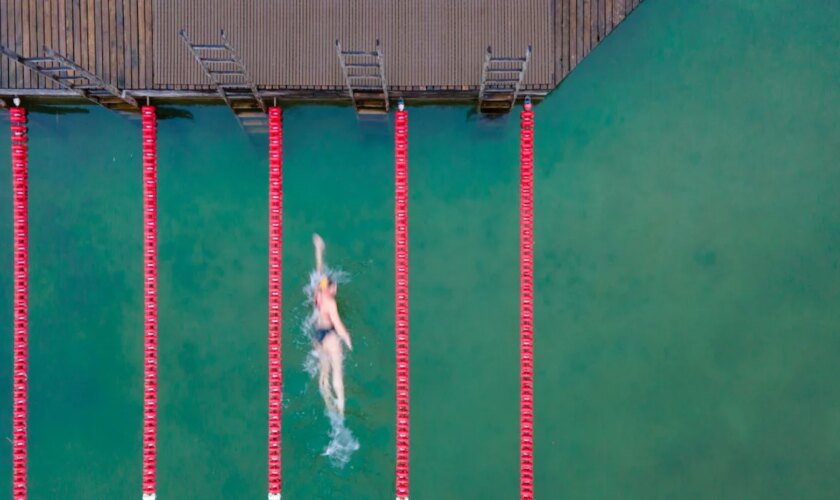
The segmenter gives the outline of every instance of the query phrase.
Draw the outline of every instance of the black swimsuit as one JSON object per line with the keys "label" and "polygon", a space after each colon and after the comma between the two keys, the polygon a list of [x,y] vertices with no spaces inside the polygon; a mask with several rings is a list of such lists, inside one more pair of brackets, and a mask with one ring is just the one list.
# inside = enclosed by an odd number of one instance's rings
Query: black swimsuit
{"label": "black swimsuit", "polygon": [[334,328],[316,328],[315,334],[315,338],[320,345],[323,341],[326,337],[326,336],[335,331]]}

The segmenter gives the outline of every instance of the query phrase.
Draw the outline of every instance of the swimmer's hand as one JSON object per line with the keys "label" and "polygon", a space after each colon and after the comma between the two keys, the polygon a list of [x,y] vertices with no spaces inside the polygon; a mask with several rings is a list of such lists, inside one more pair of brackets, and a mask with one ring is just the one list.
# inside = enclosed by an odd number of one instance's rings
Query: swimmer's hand
{"label": "swimmer's hand", "polygon": [[352,343],[350,339],[349,334],[348,336],[344,338],[345,344],[346,344],[348,349],[351,351],[353,350]]}

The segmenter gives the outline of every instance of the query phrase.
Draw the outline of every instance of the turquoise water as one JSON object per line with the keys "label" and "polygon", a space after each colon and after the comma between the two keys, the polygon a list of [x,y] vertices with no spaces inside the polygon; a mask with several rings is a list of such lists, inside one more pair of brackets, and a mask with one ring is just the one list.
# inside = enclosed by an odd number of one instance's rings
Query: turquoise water
{"label": "turquoise water", "polygon": [[[840,180],[838,141],[840,6],[835,2],[646,0],[536,111],[536,487],[539,498],[835,498],[840,495],[840,415],[837,361],[840,349]],[[142,369],[141,204],[139,126],[104,111],[83,107],[80,113],[31,115],[30,213],[31,223],[30,498],[136,498],[140,494]],[[297,106],[285,109],[283,498],[387,498],[393,495],[393,171],[391,126],[360,125],[349,107]],[[515,117],[485,124],[465,106],[411,107],[412,498],[515,498],[517,492],[518,344],[518,123]],[[265,141],[245,138],[226,109],[192,107],[190,117],[160,122],[160,373],[159,498],[264,498],[266,479],[267,162]],[[362,445],[345,469],[336,469],[322,456],[329,428],[315,384],[302,368],[309,344],[300,332],[313,230],[322,233],[328,246],[327,260],[352,274],[338,301],[356,345],[347,362],[348,424]],[[0,157],[0,269],[11,270],[11,199],[8,139],[2,139]],[[11,272],[0,275],[0,360],[11,360]],[[0,365],[0,419],[4,436],[10,436],[11,362]],[[0,491],[10,492],[10,444],[2,440]]]}

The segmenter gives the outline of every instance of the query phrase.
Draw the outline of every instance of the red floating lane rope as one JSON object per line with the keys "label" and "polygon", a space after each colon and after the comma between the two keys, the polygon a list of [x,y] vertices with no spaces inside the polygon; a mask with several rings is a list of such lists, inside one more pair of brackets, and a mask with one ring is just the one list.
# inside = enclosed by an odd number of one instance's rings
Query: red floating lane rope
{"label": "red floating lane rope", "polygon": [[156,122],[155,107],[145,105],[142,109],[143,174],[144,260],[144,382],[143,464],[143,500],[154,500],[156,487],[157,386],[158,354],[158,309],[157,286],[157,167]]}
{"label": "red floating lane rope", "polygon": [[14,314],[13,417],[13,472],[12,483],[14,500],[25,500],[27,496],[27,444],[28,362],[28,171],[27,120],[25,108],[15,107],[10,109],[13,187],[14,277]]}
{"label": "red floating lane rope", "polygon": [[521,113],[520,162],[520,499],[529,500],[533,498],[533,275],[533,118],[530,101],[526,99],[525,108]]}
{"label": "red floating lane rope", "polygon": [[409,323],[409,298],[408,281],[409,277],[408,246],[408,165],[407,158],[408,136],[408,115],[401,102],[396,115],[395,140],[395,264],[396,346],[396,499],[407,499],[409,494]]}
{"label": "red floating lane rope", "polygon": [[269,294],[268,349],[269,383],[268,416],[268,500],[280,500],[282,482],[281,469],[281,428],[282,406],[282,353],[281,349],[282,287],[282,110],[272,106],[269,111]]}

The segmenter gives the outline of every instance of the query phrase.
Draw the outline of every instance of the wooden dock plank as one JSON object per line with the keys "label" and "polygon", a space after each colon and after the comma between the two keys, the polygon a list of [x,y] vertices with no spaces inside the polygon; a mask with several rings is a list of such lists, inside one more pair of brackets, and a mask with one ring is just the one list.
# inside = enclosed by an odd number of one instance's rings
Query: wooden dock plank
{"label": "wooden dock plank", "polygon": [[88,60],[88,42],[89,34],[87,22],[87,0],[76,0],[79,6],[80,38],[79,42],[80,44],[81,54],[80,58],[76,62],[80,64],[84,69],[89,69]]}
{"label": "wooden dock plank", "polygon": [[143,0],[138,0],[137,5],[137,17],[138,21],[137,36],[137,57],[136,61],[137,65],[137,79],[135,85],[138,88],[146,88],[145,57],[146,59],[145,34],[145,6]]}
{"label": "wooden dock plank", "polygon": [[137,0],[126,0],[125,8],[128,13],[127,17],[126,42],[126,52],[125,56],[127,61],[126,88],[133,88],[137,87],[138,78],[137,51],[138,38],[137,11]]}
{"label": "wooden dock plank", "polygon": [[606,35],[605,29],[606,7],[606,0],[598,0],[599,26],[598,33],[598,37],[597,41],[600,43]]}
{"label": "wooden dock plank", "polygon": [[81,23],[80,0],[72,0],[72,10],[71,31],[73,43],[73,54],[71,58],[74,62],[79,63],[83,58],[81,30]]}
{"label": "wooden dock plank", "polygon": [[145,49],[146,53],[146,76],[147,86],[150,87],[154,84],[154,65],[153,61],[154,45],[154,37],[153,33],[154,25],[154,18],[152,10],[152,0],[143,0],[146,12],[146,43],[147,45]]}
{"label": "wooden dock plank", "polygon": [[577,14],[578,16],[577,5],[580,0],[569,0],[568,3],[570,11],[569,18],[569,29],[570,59],[569,72],[575,68],[578,60],[577,47]]}
{"label": "wooden dock plank", "polygon": [[[24,0],[18,5],[21,10],[22,22],[21,28],[22,32],[20,33],[22,52],[27,57],[32,55],[32,48],[30,42],[30,36],[33,30],[31,30],[29,25],[30,19],[29,15],[30,11],[29,0]],[[26,69],[24,69],[23,79],[24,85],[29,86],[33,85],[32,76],[32,72]]]}
{"label": "wooden dock plank", "polygon": [[116,57],[117,61],[115,79],[116,77],[117,87],[121,88],[125,88],[125,55],[124,25],[125,17],[124,19],[123,0],[116,0],[116,18],[116,32],[115,36],[116,40]]}
{"label": "wooden dock plank", "polygon": [[87,2],[86,12],[87,16],[87,25],[88,27],[86,31],[87,39],[87,55],[88,57],[87,68],[91,71],[98,75],[101,72],[97,69],[100,59],[97,55],[96,50],[96,27],[95,4],[94,0],[86,0]]}
{"label": "wooden dock plank", "polygon": [[[108,37],[109,70],[105,81],[112,85],[117,85],[117,47],[116,24],[116,0],[108,0],[107,7]],[[106,7],[105,2],[102,7]]]}
{"label": "wooden dock plank", "polygon": [[[0,44],[11,48],[12,44],[11,41],[14,37],[9,34],[13,28],[12,21],[14,18],[14,14],[12,10],[12,2],[8,0],[0,3]],[[12,86],[10,81],[13,62],[9,58],[2,57],[0,61],[0,86],[6,88]]]}
{"label": "wooden dock plank", "polygon": [[63,0],[64,4],[64,35],[63,33],[65,44],[64,49],[62,52],[63,55],[72,59],[75,59],[74,51],[73,22],[73,9],[72,0]]}
{"label": "wooden dock plank", "polygon": [[95,69],[97,75],[101,77],[104,75],[104,69],[103,64],[104,60],[102,46],[103,35],[102,31],[103,25],[101,21],[102,17],[102,0],[94,0],[92,9],[95,29],[94,34],[94,44],[95,64],[93,69]]}

